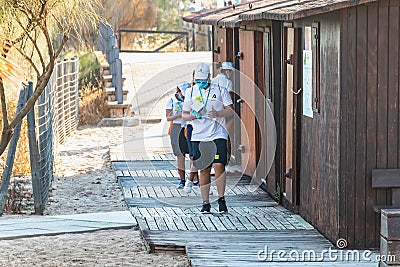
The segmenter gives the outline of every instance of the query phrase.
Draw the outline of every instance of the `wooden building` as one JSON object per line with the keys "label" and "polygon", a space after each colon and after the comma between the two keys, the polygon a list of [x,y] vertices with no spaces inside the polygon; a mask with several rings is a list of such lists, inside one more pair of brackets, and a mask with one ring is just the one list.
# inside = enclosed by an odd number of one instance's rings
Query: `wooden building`
{"label": "wooden building", "polygon": [[[372,169],[400,168],[400,97],[400,50],[400,0],[261,0],[213,11],[185,19],[197,24],[213,25],[214,61],[233,61],[237,69],[251,78],[260,89],[264,97],[272,102],[273,112],[277,130],[277,146],[273,166],[267,177],[266,188],[271,195],[278,196],[282,193],[282,202],[298,212],[334,243],[340,238],[345,238],[351,248],[379,248],[380,213],[373,210],[376,205],[390,205],[392,198],[391,189],[372,188]],[[242,103],[240,111],[244,127],[249,136],[243,155],[249,159],[244,169],[246,175],[257,176],[256,165],[264,164],[266,152],[259,149],[263,140],[263,122],[255,122],[253,109],[249,108],[264,100],[256,98],[252,89],[247,87],[239,80],[236,84],[239,95],[255,100]]]}

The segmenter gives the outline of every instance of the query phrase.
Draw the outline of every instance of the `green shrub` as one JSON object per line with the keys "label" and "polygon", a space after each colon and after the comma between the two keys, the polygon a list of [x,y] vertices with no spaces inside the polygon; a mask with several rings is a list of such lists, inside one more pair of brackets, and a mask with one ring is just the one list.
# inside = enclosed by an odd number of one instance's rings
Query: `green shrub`
{"label": "green shrub", "polygon": [[94,53],[88,52],[90,53],[83,54],[79,56],[79,81],[80,87],[82,87],[88,85],[92,85],[92,86],[97,88],[98,86],[98,81],[100,74],[100,67],[101,67]]}

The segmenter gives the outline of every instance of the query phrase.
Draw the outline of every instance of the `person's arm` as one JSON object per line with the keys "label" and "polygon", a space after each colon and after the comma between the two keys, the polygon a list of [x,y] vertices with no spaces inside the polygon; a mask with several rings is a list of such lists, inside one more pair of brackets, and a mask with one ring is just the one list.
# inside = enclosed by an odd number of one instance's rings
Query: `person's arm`
{"label": "person's arm", "polygon": [[182,117],[182,113],[176,114],[177,115],[172,115],[172,109],[166,109],[166,117],[167,121],[173,121],[178,118]]}
{"label": "person's arm", "polygon": [[217,111],[214,108],[209,112],[208,117],[211,118],[224,117],[228,117],[232,115],[233,115],[234,111],[233,110],[233,104],[226,106],[225,105],[223,110]]}

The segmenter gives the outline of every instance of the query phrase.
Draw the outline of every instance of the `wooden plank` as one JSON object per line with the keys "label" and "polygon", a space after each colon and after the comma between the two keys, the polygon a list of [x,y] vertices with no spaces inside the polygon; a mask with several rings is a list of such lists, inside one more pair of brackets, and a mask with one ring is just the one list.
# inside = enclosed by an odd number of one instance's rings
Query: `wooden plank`
{"label": "wooden plank", "polygon": [[265,229],[269,230],[273,230],[277,229],[271,222],[268,218],[264,217],[259,217],[258,219],[260,222],[261,223],[264,225]]}
{"label": "wooden plank", "polygon": [[168,227],[166,222],[165,222],[163,217],[156,217],[155,220],[159,230],[169,230],[169,227]]}
{"label": "wooden plank", "polygon": [[213,223],[212,224],[211,217],[207,216],[203,216],[205,217],[199,217],[200,219],[203,223],[207,229],[207,230],[212,231],[217,230],[217,229]]}
{"label": "wooden plank", "polygon": [[143,217],[151,217],[151,215],[147,210],[147,208],[139,208],[139,210]]}
{"label": "wooden plank", "polygon": [[164,222],[165,220],[166,226],[167,226],[169,230],[178,230],[178,229],[173,219],[173,217],[172,217],[166,216],[168,217],[164,217]]}
{"label": "wooden plank", "polygon": [[345,181],[346,185],[347,213],[348,234],[346,240],[351,244],[353,244],[355,240],[355,193],[356,189],[354,176],[355,178],[356,146],[356,136],[355,138],[356,127],[355,123],[356,119],[356,105],[353,104],[357,102],[356,95],[356,83],[357,79],[356,74],[356,67],[357,43],[355,38],[357,35],[357,9],[355,7],[349,11],[348,24],[348,53],[346,83],[346,88],[350,88],[348,95],[348,118],[347,140],[348,140],[347,147],[347,159],[346,166],[347,172]]}
{"label": "wooden plank", "polygon": [[207,229],[205,225],[204,225],[202,221],[199,217],[194,216],[191,218],[194,224],[199,231],[206,231]]}
{"label": "wooden plank", "polygon": [[228,216],[223,216],[219,217],[219,218],[221,222],[227,230],[236,230],[236,228],[234,224],[230,221]]}
{"label": "wooden plank", "polygon": [[140,192],[138,188],[139,187],[131,187],[130,189],[132,197],[136,198],[140,197]]}
{"label": "wooden plank", "polygon": [[132,195],[129,187],[122,187],[123,194],[124,198],[132,198]]}
{"label": "wooden plank", "polygon": [[146,191],[147,191],[149,197],[156,198],[157,198],[157,195],[153,187],[146,187]]}
{"label": "wooden plank", "polygon": [[[367,180],[367,184],[371,184],[371,175],[372,169],[376,168],[377,146],[377,98],[377,70],[378,46],[377,42],[378,38],[378,9],[376,5],[368,7],[368,53],[367,88],[367,131],[366,136],[368,145],[366,150],[367,155],[366,162],[367,168],[366,172],[368,173]],[[377,221],[377,217],[374,212],[372,207],[376,204],[376,191],[367,185],[366,190],[366,216],[371,220],[366,225],[366,244],[370,247],[378,246],[379,244],[376,236],[379,235],[379,230],[380,225]],[[341,202],[346,203],[346,200]]]}
{"label": "wooden plank", "polygon": [[174,209],[170,207],[165,207],[163,208],[164,210],[168,215],[167,217],[172,217],[179,216],[179,214],[175,213]]}
{"label": "wooden plank", "polygon": [[389,188],[400,187],[400,169],[372,169],[372,187],[375,188]]}
{"label": "wooden plank", "polygon": [[153,169],[154,170],[150,170],[150,172],[153,178],[154,177],[160,177],[157,171]]}
{"label": "wooden plank", "polygon": [[157,186],[154,186],[153,188],[156,194],[156,197],[159,198],[164,198],[165,196],[162,190],[161,191],[161,187]]}
{"label": "wooden plank", "polygon": [[145,177],[152,177],[152,175],[150,171],[151,170],[142,170],[144,174]]}
{"label": "wooden plank", "polygon": [[400,37],[399,20],[400,16],[399,5],[399,1],[390,1],[389,16],[389,39],[388,50],[389,54],[388,71],[388,141],[388,168],[398,168],[398,163],[399,153],[398,149],[399,143],[399,119],[398,115],[399,111],[399,57],[394,55],[399,55],[399,43]]}
{"label": "wooden plank", "polygon": [[146,219],[143,217],[136,217],[136,220],[140,229],[143,231],[145,230],[149,230],[150,228],[148,224],[147,223]]}
{"label": "wooden plank", "polygon": [[140,197],[145,198],[149,197],[148,193],[145,187],[141,186],[139,186],[138,189],[140,193]]}
{"label": "wooden plank", "polygon": [[227,229],[223,223],[221,222],[220,217],[218,217],[212,216],[214,217],[210,217],[211,221],[217,229],[219,231],[226,231]]}
{"label": "wooden plank", "polygon": [[[388,49],[389,35],[389,8],[386,6],[385,1],[380,1],[378,9],[378,62],[377,66],[378,70],[377,81],[378,88],[377,101],[377,164],[376,168],[387,168],[388,160],[388,108],[388,71],[389,53]],[[391,203],[387,201],[387,195],[391,196],[387,189],[376,189],[377,194],[376,205],[387,205]],[[376,227],[379,227],[378,222]]]}
{"label": "wooden plank", "polygon": [[183,220],[184,217],[173,217],[173,219],[179,231],[180,230],[184,230],[184,231],[188,230],[188,229],[185,224]]}
{"label": "wooden plank", "polygon": [[142,215],[137,207],[130,207],[129,209],[131,213],[134,217],[141,217]]}
{"label": "wooden plank", "polygon": [[257,218],[258,217],[252,216],[248,216],[246,217],[256,229],[257,230],[264,230],[266,229],[263,224],[261,224]]}
{"label": "wooden plank", "polygon": [[194,222],[193,222],[191,217],[187,216],[188,217],[182,217],[184,223],[189,231],[196,231],[198,230]]}
{"label": "wooden plank", "polygon": [[251,225],[251,222],[246,218],[248,217],[242,216],[236,218],[238,218],[238,219],[244,227],[248,230],[256,230],[256,229],[252,223]]}
{"label": "wooden plank", "polygon": [[364,30],[367,28],[367,7],[362,5],[357,8],[357,54],[356,56],[357,68],[356,107],[356,137],[355,139],[356,143],[355,182],[355,218],[357,221],[354,225],[355,227],[356,247],[363,247],[365,241],[362,237],[365,233],[365,204],[366,198],[365,193],[366,183],[365,185],[366,168],[365,164],[366,150],[366,121],[367,97],[365,87],[366,89],[367,71],[367,35],[368,31]]}
{"label": "wooden plank", "polygon": [[160,216],[156,209],[154,208],[149,207],[148,209],[147,207],[147,212],[149,213],[151,217],[160,217]]}
{"label": "wooden plank", "polygon": [[168,198],[169,197],[173,197],[173,195],[171,191],[170,192],[170,187],[160,187],[164,195],[164,196]]}
{"label": "wooden plank", "polygon": [[151,217],[145,217],[145,219],[150,230],[160,230],[157,225],[156,220],[155,222],[155,218]]}

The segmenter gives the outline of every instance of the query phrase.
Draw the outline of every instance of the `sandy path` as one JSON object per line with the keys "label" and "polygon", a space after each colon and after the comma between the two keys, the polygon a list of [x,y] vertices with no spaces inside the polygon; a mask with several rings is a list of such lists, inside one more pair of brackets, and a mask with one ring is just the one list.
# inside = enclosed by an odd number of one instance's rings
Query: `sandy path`
{"label": "sandy path", "polygon": [[[111,167],[109,159],[109,146],[121,144],[122,140],[122,127],[86,127],[78,130],[73,137],[68,139],[66,144],[59,147],[60,154],[57,159],[55,179],[53,183],[53,188],[45,214],[54,215],[128,210],[124,204],[122,194]],[[183,255],[161,254],[148,254],[138,231],[134,229],[126,230],[108,230],[79,234],[67,234],[55,236],[45,236],[12,240],[0,240],[0,266],[189,266],[187,257]],[[144,129],[139,125],[130,130],[133,135]]]}

